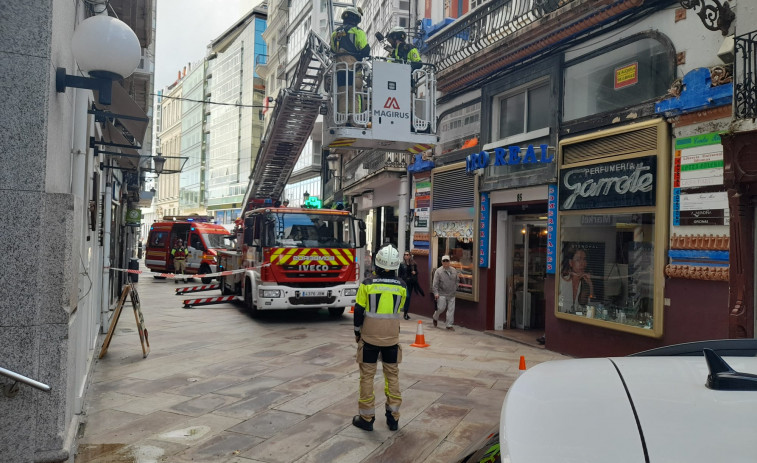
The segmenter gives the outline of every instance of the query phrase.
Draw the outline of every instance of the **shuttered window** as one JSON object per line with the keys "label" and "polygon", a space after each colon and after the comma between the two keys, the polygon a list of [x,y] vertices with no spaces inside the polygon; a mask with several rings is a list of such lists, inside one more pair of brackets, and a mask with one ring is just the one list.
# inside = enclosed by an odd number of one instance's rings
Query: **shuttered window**
{"label": "shuttered window", "polygon": [[465,169],[458,169],[433,174],[432,186],[433,184],[432,210],[440,210],[467,207],[474,207],[475,203],[475,176],[466,174]]}

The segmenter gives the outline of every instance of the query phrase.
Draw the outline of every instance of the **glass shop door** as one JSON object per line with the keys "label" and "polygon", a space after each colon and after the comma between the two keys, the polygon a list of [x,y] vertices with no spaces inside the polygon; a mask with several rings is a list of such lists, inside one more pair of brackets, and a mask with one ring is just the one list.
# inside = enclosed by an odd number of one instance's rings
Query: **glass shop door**
{"label": "glass shop door", "polygon": [[547,225],[545,220],[535,220],[524,217],[515,217],[511,234],[513,247],[511,274],[507,281],[508,303],[508,327],[527,330],[544,328],[546,308],[544,289],[546,274],[547,236]]}

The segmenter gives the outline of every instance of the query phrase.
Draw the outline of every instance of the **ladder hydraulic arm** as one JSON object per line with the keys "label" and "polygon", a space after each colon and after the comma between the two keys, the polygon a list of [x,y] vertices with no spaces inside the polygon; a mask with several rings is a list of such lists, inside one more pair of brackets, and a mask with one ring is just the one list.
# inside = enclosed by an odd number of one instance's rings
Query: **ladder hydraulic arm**
{"label": "ladder hydraulic arm", "polygon": [[271,121],[267,128],[255,161],[243,202],[243,213],[250,209],[250,200],[254,198],[269,198],[273,200],[279,199],[290,176],[298,157],[308,140],[325,99],[319,92],[326,70],[331,63],[330,46],[311,30],[294,72],[289,87],[280,91],[277,97]]}

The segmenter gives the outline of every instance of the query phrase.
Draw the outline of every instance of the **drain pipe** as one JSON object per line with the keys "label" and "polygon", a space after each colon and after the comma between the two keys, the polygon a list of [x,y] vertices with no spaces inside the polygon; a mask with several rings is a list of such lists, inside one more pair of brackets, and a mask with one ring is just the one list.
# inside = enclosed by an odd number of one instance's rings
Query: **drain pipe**
{"label": "drain pipe", "polygon": [[103,231],[102,241],[103,255],[102,286],[101,313],[101,331],[103,334],[107,333],[109,305],[110,301],[110,289],[109,280],[111,263],[110,258],[111,222],[112,200],[112,184],[109,178],[105,188],[105,192],[102,203],[103,211],[103,221],[102,225]]}
{"label": "drain pipe", "polygon": [[404,175],[400,177],[399,205],[398,218],[398,250],[401,257],[408,248],[406,241],[406,232],[408,224],[409,207],[408,200],[408,175]]}

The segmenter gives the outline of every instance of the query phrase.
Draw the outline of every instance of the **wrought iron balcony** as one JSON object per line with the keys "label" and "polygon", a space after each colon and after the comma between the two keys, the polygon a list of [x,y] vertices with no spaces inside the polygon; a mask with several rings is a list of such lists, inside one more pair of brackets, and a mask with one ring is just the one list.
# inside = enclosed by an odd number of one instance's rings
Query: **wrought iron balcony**
{"label": "wrought iron balcony", "polygon": [[735,84],[734,89],[735,119],[753,119],[757,118],[757,30],[734,38],[735,57],[734,70],[734,74]]}
{"label": "wrought iron balcony", "polygon": [[344,165],[343,169],[342,186],[345,189],[359,182],[384,172],[392,172],[403,173],[407,171],[408,161],[411,155],[406,152],[390,152],[369,150],[371,151],[364,151]]}
{"label": "wrought iron balcony", "polygon": [[431,37],[428,42],[428,48],[424,52],[426,60],[436,65],[438,72],[466,59],[490,46],[495,44],[562,6],[571,3],[575,0],[493,0],[453,23],[441,32]]}

